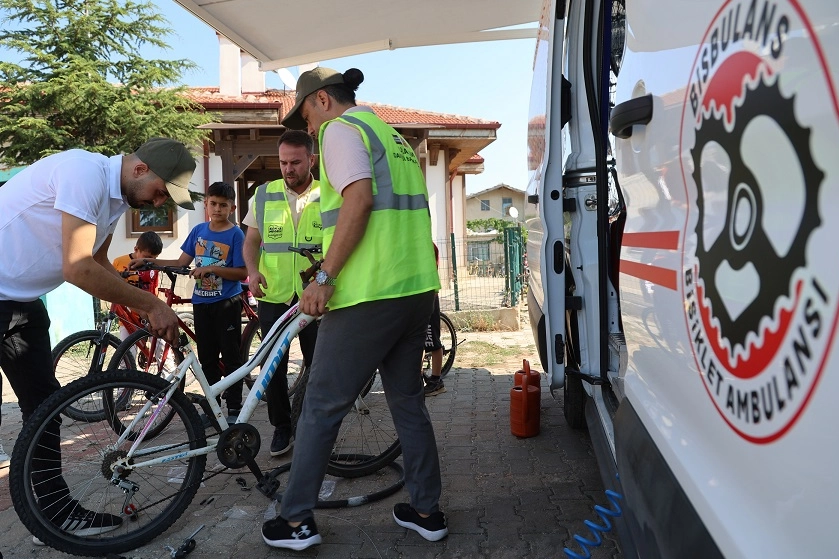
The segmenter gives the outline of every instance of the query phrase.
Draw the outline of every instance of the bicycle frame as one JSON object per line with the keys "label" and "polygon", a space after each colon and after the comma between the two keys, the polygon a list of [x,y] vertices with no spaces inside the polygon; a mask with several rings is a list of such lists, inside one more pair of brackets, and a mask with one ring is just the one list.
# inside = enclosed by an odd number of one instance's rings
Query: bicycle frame
{"label": "bicycle frame", "polygon": [[[165,404],[170,399],[190,369],[198,382],[219,425],[225,430],[230,426],[216,398],[236,382],[243,379],[264,361],[268,365],[262,367],[244,402],[243,407],[235,423],[246,423],[253,413],[265,389],[273,377],[282,358],[288,351],[292,339],[316,318],[300,312],[296,303],[277,321],[265,337],[256,352],[244,365],[212,385],[208,383],[196,354],[188,342],[179,349],[185,353],[185,357],[172,374],[167,375],[166,379],[170,386],[165,395],[161,396],[157,404],[150,398],[115,443],[115,448],[121,447],[135,430],[152,406],[158,406],[147,419],[124,459],[126,465],[133,459],[158,452],[170,446],[151,447],[136,451]],[[208,439],[206,447],[159,457],[143,462],[136,462],[127,467],[138,468],[211,453],[216,449],[219,438]],[[131,484],[120,479],[119,486],[123,483]]]}

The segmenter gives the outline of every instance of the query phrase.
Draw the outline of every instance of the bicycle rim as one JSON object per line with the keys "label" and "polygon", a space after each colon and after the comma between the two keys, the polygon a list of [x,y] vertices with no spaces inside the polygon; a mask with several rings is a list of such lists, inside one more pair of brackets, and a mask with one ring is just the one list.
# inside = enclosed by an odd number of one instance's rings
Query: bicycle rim
{"label": "bicycle rim", "polygon": [[441,377],[445,377],[451,369],[455,359],[457,347],[457,337],[455,328],[449,317],[441,312],[441,332],[440,336],[443,347],[443,361],[441,369]]}
{"label": "bicycle rim", "polygon": [[[371,474],[392,463],[401,453],[401,447],[386,399],[379,375],[375,373],[370,382],[366,383],[355,403],[343,420],[327,467],[327,473],[334,476],[349,478],[359,477]],[[297,419],[302,409],[308,375],[308,368],[300,387],[294,397],[292,408],[292,419],[295,429]]]}
{"label": "bicycle rim", "polygon": [[[60,341],[53,350],[52,355],[56,378],[63,387],[75,380],[91,374],[101,373],[115,354],[121,342],[119,338],[111,334],[104,335],[98,330],[88,330],[73,334]],[[87,420],[95,421],[105,418],[100,398],[94,397],[87,401],[79,401],[77,406],[66,407],[65,413],[69,418],[82,421]],[[130,354],[125,354],[121,359],[115,362],[117,368],[126,369],[135,369],[135,364],[133,358]],[[105,348],[105,354],[100,365],[100,350],[103,344]]]}
{"label": "bicycle rim", "polygon": [[[441,368],[441,378],[446,376],[451,369],[453,365],[455,358],[457,346],[457,340],[456,331],[452,322],[445,314],[441,313],[440,318],[441,322],[440,327],[440,339],[443,349],[443,354]],[[431,352],[426,351],[424,355],[423,366],[423,373],[426,377],[431,374]]]}
{"label": "bicycle rim", "polygon": [[[56,392],[35,412],[18,437],[10,467],[9,485],[14,506],[21,520],[31,533],[53,548],[76,555],[103,555],[131,550],[147,543],[163,532],[177,520],[188,506],[199,487],[206,463],[206,455],[135,468],[129,464],[121,477],[126,491],[112,483],[112,470],[132,444],[130,440],[117,447],[118,436],[111,426],[112,421],[76,421],[61,417],[65,409],[78,401],[104,391],[128,391],[132,396],[132,405],[126,410],[108,410],[126,426],[150,396],[165,393],[167,382],[136,371],[118,371],[81,379]],[[207,445],[198,414],[184,395],[176,391],[171,399],[161,406],[172,409],[173,418],[153,441],[143,440],[131,464]],[[72,507],[71,499],[92,512],[118,516],[123,520],[117,528],[97,535],[77,535],[61,528],[62,512]],[[56,491],[49,487],[61,472],[70,492]],[[56,437],[56,422],[62,422]]]}

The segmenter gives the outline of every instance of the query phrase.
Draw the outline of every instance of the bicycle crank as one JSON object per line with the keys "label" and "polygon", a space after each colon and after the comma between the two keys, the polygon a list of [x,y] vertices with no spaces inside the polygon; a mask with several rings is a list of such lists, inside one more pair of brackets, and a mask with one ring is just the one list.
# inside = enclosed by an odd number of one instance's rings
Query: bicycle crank
{"label": "bicycle crank", "polygon": [[261,437],[256,427],[246,423],[238,423],[221,432],[216,451],[220,462],[227,468],[241,468],[249,464],[258,453],[261,443]]}

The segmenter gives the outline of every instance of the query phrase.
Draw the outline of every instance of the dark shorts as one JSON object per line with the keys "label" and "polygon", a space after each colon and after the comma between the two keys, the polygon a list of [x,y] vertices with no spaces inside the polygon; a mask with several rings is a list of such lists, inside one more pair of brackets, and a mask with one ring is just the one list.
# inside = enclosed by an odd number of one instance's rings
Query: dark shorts
{"label": "dark shorts", "polygon": [[431,351],[443,348],[440,338],[440,311],[439,298],[435,296],[433,309],[430,317],[426,335],[425,346],[425,351]]}

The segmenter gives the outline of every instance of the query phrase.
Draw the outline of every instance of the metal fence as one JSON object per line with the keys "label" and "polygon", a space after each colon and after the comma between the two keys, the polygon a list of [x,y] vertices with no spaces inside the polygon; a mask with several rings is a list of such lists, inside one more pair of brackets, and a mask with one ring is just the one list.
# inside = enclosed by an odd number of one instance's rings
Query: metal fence
{"label": "metal fence", "polygon": [[[461,238],[439,239],[435,241],[439,250],[439,270],[442,289],[439,294],[441,309],[445,311],[474,310],[485,310],[517,305],[524,293],[524,266],[525,258],[521,230],[517,227],[511,227],[501,233],[484,234]],[[499,242],[499,237],[503,237],[503,242]]]}

